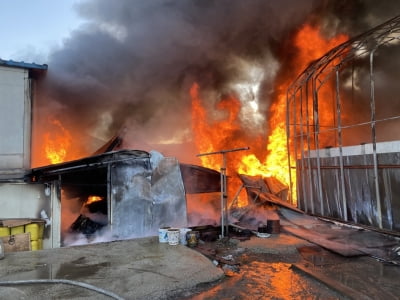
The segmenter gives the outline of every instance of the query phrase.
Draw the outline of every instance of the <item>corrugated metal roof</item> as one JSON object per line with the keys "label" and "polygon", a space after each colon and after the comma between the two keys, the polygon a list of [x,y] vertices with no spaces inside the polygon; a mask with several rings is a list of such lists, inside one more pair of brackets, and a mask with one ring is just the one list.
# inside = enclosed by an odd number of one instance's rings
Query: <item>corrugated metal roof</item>
{"label": "corrugated metal roof", "polygon": [[49,177],[73,171],[85,169],[85,170],[98,168],[103,167],[116,162],[132,160],[137,159],[150,159],[150,155],[148,152],[140,150],[119,150],[82,158],[76,160],[55,164],[40,167],[32,169],[29,174],[26,174],[26,178],[28,182],[34,182],[44,177]]}
{"label": "corrugated metal roof", "polygon": [[41,65],[39,64],[34,63],[18,62],[11,60],[4,60],[0,59],[0,66],[11,67],[22,68],[27,69],[46,70],[48,69],[48,65],[46,64]]}

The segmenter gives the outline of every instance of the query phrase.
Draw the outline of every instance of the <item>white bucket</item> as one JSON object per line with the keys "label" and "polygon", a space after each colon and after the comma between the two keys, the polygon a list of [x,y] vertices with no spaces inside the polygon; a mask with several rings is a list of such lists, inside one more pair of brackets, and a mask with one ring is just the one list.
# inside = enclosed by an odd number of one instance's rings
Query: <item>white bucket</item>
{"label": "white bucket", "polygon": [[180,237],[180,243],[184,245],[187,245],[186,233],[192,230],[189,228],[181,228],[179,229]]}
{"label": "white bucket", "polygon": [[168,235],[167,233],[169,228],[170,230],[170,227],[161,227],[163,228],[159,228],[158,234],[159,238],[159,242],[162,243],[168,243]]}
{"label": "white bucket", "polygon": [[180,236],[179,229],[178,229],[172,228],[174,229],[168,229],[167,236],[168,234],[168,241],[169,245],[177,245],[179,244],[179,240]]}

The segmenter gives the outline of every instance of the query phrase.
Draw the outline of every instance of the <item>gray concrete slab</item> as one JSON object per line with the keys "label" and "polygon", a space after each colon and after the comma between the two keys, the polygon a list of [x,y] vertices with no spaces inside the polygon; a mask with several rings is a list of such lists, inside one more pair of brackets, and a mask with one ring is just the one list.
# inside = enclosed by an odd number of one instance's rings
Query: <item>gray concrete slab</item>
{"label": "gray concrete slab", "polygon": [[0,282],[39,280],[59,280],[72,281],[55,283],[47,282],[0,286],[0,299],[110,299],[110,297],[94,289],[77,286],[72,283],[85,283],[114,294],[124,299],[165,299],[202,283],[214,281],[224,276],[220,268],[215,267],[211,261],[196,251],[182,245],[173,246],[166,244],[160,244],[157,237],[145,238],[62,248],[37,251],[7,253],[4,259],[0,261]]}

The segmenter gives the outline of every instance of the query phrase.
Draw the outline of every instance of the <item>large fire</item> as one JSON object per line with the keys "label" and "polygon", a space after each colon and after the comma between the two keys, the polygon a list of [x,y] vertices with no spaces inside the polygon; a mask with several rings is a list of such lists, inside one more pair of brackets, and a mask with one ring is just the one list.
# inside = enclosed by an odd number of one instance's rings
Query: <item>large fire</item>
{"label": "large fire", "polygon": [[[296,51],[290,62],[290,70],[284,70],[285,76],[277,76],[274,89],[274,97],[269,108],[268,122],[264,125],[268,130],[267,138],[263,136],[251,136],[241,128],[239,117],[242,109],[242,99],[234,92],[221,96],[214,107],[207,107],[202,94],[201,88],[196,82],[191,86],[190,93],[192,104],[192,128],[198,153],[205,153],[245,147],[249,146],[251,151],[245,151],[230,153],[227,162],[228,174],[239,173],[253,176],[260,175],[264,177],[274,177],[289,187],[290,183],[288,160],[293,158],[288,156],[286,134],[286,92],[289,85],[311,62],[320,57],[332,48],[348,39],[346,35],[339,35],[333,38],[325,38],[318,28],[306,24],[298,31],[293,40],[293,47]],[[43,152],[48,163],[53,164],[63,162],[74,157],[70,156],[72,141],[72,137],[69,131],[56,119],[50,121],[51,127],[43,136],[44,146]],[[331,119],[332,104],[328,88],[322,94],[323,100],[318,112],[327,120]],[[203,166],[218,170],[222,165],[222,157],[218,155],[209,155],[200,157]],[[291,190],[293,198],[295,196],[295,179],[293,175]]]}
{"label": "large fire", "polygon": [[[226,150],[227,146],[231,148],[238,148],[242,146],[242,141],[238,138],[237,133],[240,129],[240,126],[238,122],[238,116],[241,105],[239,100],[233,96],[225,96],[219,101],[215,108],[214,114],[219,114],[214,121],[206,121],[210,119],[207,110],[202,104],[199,92],[199,86],[196,82],[191,88],[190,93],[192,100],[192,123],[195,143],[199,153],[207,153],[222,150]],[[220,156],[216,155],[208,155],[200,157],[203,166],[216,169],[222,166],[222,160]],[[232,162],[228,164],[232,167]],[[233,159],[235,158],[235,154],[233,154]]]}
{"label": "large fire", "polygon": [[[263,153],[254,153],[249,154],[245,152],[236,153],[230,157],[228,168],[238,173],[254,176],[259,175],[266,177],[274,177],[286,185],[290,185],[286,130],[286,91],[290,84],[313,60],[317,59],[331,49],[347,40],[347,36],[341,35],[328,39],[324,37],[318,28],[306,24],[295,35],[293,45],[297,50],[292,59],[290,73],[285,69],[285,76],[278,79],[275,85],[275,96],[269,109],[268,124],[269,133],[266,146],[267,154],[262,157]],[[200,86],[194,82],[190,91],[192,102],[192,116],[194,135],[199,152],[213,152],[233,148],[248,146],[252,149],[251,145],[243,145],[238,138],[239,125],[237,118],[241,108],[241,100],[230,96],[221,100],[220,105],[215,109],[227,111],[224,119],[217,121],[208,121],[207,109],[200,96]],[[214,156],[201,156],[203,166],[218,170],[221,165],[221,158]],[[328,95],[323,95],[325,104],[320,107],[319,114],[330,116],[332,111],[331,101]],[[291,190],[293,198],[295,199],[295,178],[293,175]],[[255,138],[254,143],[263,139]]]}
{"label": "large fire", "polygon": [[72,139],[71,135],[68,130],[64,128],[59,120],[54,119],[50,121],[51,129],[45,133],[44,138],[44,149],[45,155],[49,163],[52,164],[60,163],[65,161],[67,154],[71,147]]}
{"label": "large fire", "polygon": [[82,134],[79,130],[74,132],[72,129],[67,126],[59,119],[52,117],[50,117],[44,120],[40,120],[40,124],[36,124],[33,136],[32,146],[33,150],[32,163],[32,167],[37,167],[66,162],[88,155],[86,149],[83,149],[81,145],[77,144],[76,142],[82,141]]}

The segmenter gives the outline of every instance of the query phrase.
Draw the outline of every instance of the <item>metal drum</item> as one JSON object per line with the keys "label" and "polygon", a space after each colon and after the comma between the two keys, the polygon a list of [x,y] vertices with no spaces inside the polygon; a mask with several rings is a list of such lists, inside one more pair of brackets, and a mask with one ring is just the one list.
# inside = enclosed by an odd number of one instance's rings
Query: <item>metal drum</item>
{"label": "metal drum", "polygon": [[187,246],[188,245],[190,247],[196,247],[198,245],[199,235],[199,231],[190,231],[186,233]]}
{"label": "metal drum", "polygon": [[278,220],[267,220],[267,233],[274,234],[279,234],[280,232],[280,221]]}

